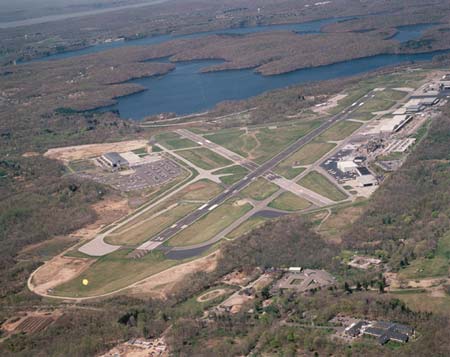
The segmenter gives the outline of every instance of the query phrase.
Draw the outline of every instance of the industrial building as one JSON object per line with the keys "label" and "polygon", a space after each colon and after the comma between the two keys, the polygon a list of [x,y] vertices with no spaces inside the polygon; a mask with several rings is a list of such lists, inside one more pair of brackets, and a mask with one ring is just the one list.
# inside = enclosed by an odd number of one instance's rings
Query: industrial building
{"label": "industrial building", "polygon": [[336,284],[336,280],[332,275],[327,272],[323,270],[316,270],[297,268],[290,268],[288,272],[277,283],[274,288],[277,290],[291,289],[301,293],[307,292],[324,287],[331,286]]}
{"label": "industrial building", "polygon": [[420,112],[424,110],[424,106],[418,103],[421,103],[419,102],[415,103],[417,104],[409,103],[408,103],[405,105],[406,113],[413,114],[411,113],[416,113]]}
{"label": "industrial building", "polygon": [[375,134],[375,135],[395,133],[399,131],[407,124],[413,119],[412,115],[408,114],[401,115],[395,115],[391,118],[386,118],[381,120],[373,127],[368,131],[368,134]]}
{"label": "industrial building", "polygon": [[376,186],[378,183],[377,179],[372,175],[370,174],[371,175],[358,176],[356,179],[360,187],[367,187]]}
{"label": "industrial building", "polygon": [[439,98],[437,97],[427,97],[422,99],[421,98],[420,105],[427,106],[431,106],[435,105],[439,102]]}
{"label": "industrial building", "polygon": [[339,161],[337,164],[337,168],[341,171],[345,173],[350,172],[354,172],[355,170],[358,166],[353,160],[345,160],[343,161]]}
{"label": "industrial building", "polygon": [[122,157],[119,153],[115,152],[110,152],[102,155],[101,159],[109,166],[113,168],[119,168],[127,167],[128,165],[128,161]]}
{"label": "industrial building", "polygon": [[358,176],[356,179],[360,187],[369,187],[374,186],[378,184],[378,181],[374,175],[369,171],[367,167],[357,167],[356,171],[357,171]]}
{"label": "industrial building", "polygon": [[372,324],[368,327],[363,330],[363,334],[372,336],[378,338],[378,342],[382,345],[390,341],[404,343],[408,342],[409,338],[414,334],[414,330],[410,327],[402,324],[393,323],[391,322],[379,321]]}
{"label": "industrial building", "polygon": [[404,343],[408,342],[410,338],[414,335],[414,329],[409,326],[401,324],[390,322],[383,321],[369,322],[362,320],[354,323],[345,329],[345,334],[353,338],[362,335],[372,336],[377,338],[379,343],[383,345],[390,341],[396,341],[394,342]]}
{"label": "industrial building", "polygon": [[[450,90],[450,81],[446,80],[445,80],[441,82],[440,83],[440,88],[443,90]],[[448,79],[447,76],[446,79]]]}

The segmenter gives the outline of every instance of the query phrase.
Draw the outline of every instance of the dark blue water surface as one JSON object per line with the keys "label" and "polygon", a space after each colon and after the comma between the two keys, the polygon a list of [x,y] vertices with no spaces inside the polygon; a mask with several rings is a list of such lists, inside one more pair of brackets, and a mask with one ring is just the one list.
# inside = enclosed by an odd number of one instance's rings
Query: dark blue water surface
{"label": "dark blue water surface", "polygon": [[402,43],[417,39],[421,37],[424,31],[431,27],[436,25],[436,23],[430,23],[426,24],[422,24],[402,26],[397,27],[398,33],[392,38]]}
{"label": "dark blue water surface", "polygon": [[348,61],[331,65],[305,69],[275,76],[262,76],[256,73],[251,69],[226,71],[206,73],[199,73],[201,68],[217,63],[217,61],[181,62],[176,64],[176,69],[168,74],[160,77],[145,78],[132,81],[143,86],[149,90],[128,96],[119,98],[117,104],[107,108],[118,110],[123,118],[141,119],[147,116],[167,112],[172,112],[182,115],[207,110],[221,101],[243,99],[260,94],[266,91],[291,85],[355,75],[388,66],[413,61],[417,62],[431,60],[436,54],[450,53],[450,50],[424,54],[400,55],[381,55]]}
{"label": "dark blue water surface", "polygon": [[[118,110],[123,118],[129,118],[139,120],[147,116],[169,112],[181,115],[204,111],[225,100],[236,100],[249,98],[267,91],[291,85],[355,75],[388,66],[406,62],[431,60],[434,55],[448,52],[444,51],[425,54],[401,55],[382,55],[348,61],[331,65],[300,70],[280,75],[265,77],[255,73],[252,69],[227,71],[207,73],[199,73],[202,68],[218,63],[217,61],[177,62],[175,70],[163,76],[146,78],[131,81],[146,87],[146,91],[117,99],[117,104],[100,110]],[[231,29],[175,36],[168,35],[149,37],[131,41],[120,41],[96,45],[85,49],[57,54],[39,60],[53,60],[94,53],[110,49],[126,46],[159,44],[172,39],[186,39],[215,34],[242,34],[278,30],[294,31],[300,34],[311,33],[320,33],[322,27],[328,24],[349,20],[356,17],[334,18],[298,24],[273,25]],[[435,24],[424,24],[399,27],[399,32],[393,39],[403,42],[420,37],[422,32]],[[168,60],[166,59],[156,61],[163,62]]]}
{"label": "dark blue water surface", "polygon": [[332,18],[296,24],[270,25],[249,27],[210,31],[184,35],[164,35],[149,37],[128,41],[117,41],[99,44],[79,50],[64,52],[33,60],[34,61],[39,61],[54,60],[95,53],[110,49],[128,46],[153,45],[176,39],[191,39],[209,35],[220,34],[245,34],[272,31],[293,31],[301,34],[320,33],[322,27],[328,24],[354,19],[357,17],[342,17],[340,18]]}

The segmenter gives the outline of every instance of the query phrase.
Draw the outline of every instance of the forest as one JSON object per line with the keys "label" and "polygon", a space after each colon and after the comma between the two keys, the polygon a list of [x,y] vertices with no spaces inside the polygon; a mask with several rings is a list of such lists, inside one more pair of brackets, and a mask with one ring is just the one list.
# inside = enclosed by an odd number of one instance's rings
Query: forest
{"label": "forest", "polygon": [[388,257],[390,263],[394,269],[398,269],[405,258],[411,261],[418,257],[432,256],[437,246],[439,239],[449,230],[450,204],[450,193],[448,189],[450,182],[450,108],[446,105],[443,115],[433,122],[426,137],[409,157],[403,167],[390,177],[386,181],[374,195],[364,213],[356,222],[345,236],[344,243],[347,248],[355,249]]}

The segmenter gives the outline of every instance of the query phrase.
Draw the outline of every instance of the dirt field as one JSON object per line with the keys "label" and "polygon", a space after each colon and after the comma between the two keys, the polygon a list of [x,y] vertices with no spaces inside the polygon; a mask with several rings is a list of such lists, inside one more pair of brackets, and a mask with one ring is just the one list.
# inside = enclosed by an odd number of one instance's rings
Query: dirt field
{"label": "dirt field", "polygon": [[198,297],[197,300],[199,302],[204,302],[212,300],[220,296],[225,294],[228,291],[224,289],[215,289],[217,290],[210,291]]}
{"label": "dirt field", "polygon": [[[86,269],[96,260],[94,259],[67,257],[60,255],[50,260],[35,273],[32,279],[31,283],[36,292],[46,294],[48,289],[51,289],[58,285],[68,281],[82,273]],[[98,220],[92,224],[85,227],[71,234],[70,236],[82,240],[88,240],[94,237],[105,225],[113,222],[128,213],[130,210],[127,204],[127,200],[114,198],[101,201],[92,206],[98,215]]]}
{"label": "dirt field", "polygon": [[98,357],[118,357],[116,356],[125,357],[152,357],[154,356],[165,357],[169,355],[166,343],[164,338],[158,338],[156,339],[151,339],[147,340],[141,339],[131,339],[131,340],[116,346],[106,353]]}
{"label": "dirt field", "polygon": [[347,97],[349,95],[347,94],[339,94],[331,98],[325,103],[321,106],[317,106],[312,109],[315,113],[320,114],[327,114],[329,110],[333,109],[337,106],[339,101]]}
{"label": "dirt field", "polygon": [[96,157],[108,152],[123,152],[135,150],[147,146],[147,140],[130,140],[132,141],[127,141],[112,143],[107,143],[83,145],[49,149],[44,155],[45,156],[52,159],[60,160],[67,163],[74,160],[78,160]]}
{"label": "dirt field", "polygon": [[18,313],[14,316],[5,321],[1,327],[5,331],[9,333],[30,333],[30,334],[39,332],[47,328],[51,324],[57,320],[63,313],[59,310],[52,311],[27,311]]}
{"label": "dirt field", "polygon": [[35,291],[42,294],[47,294],[49,289],[51,289],[59,285],[72,279],[80,274],[90,266],[96,259],[82,258],[75,258],[60,256],[58,256],[53,259],[41,267],[32,277],[31,283]]}
{"label": "dirt field", "polygon": [[128,290],[127,295],[140,296],[152,296],[164,298],[173,288],[178,283],[182,281],[186,275],[199,271],[203,271],[210,272],[214,270],[216,266],[218,255],[217,251],[207,256],[188,263],[176,266],[154,275],[145,280],[144,282],[140,283]]}
{"label": "dirt field", "polygon": [[414,279],[400,279],[397,273],[386,273],[385,276],[389,286],[388,290],[407,289],[423,289],[427,291],[432,297],[445,297],[444,285],[449,283],[450,281],[447,277],[434,278]]}
{"label": "dirt field", "polygon": [[243,272],[235,271],[232,272],[224,276],[221,281],[226,284],[233,285],[241,286],[242,287],[248,284],[251,280],[253,274],[248,274],[248,275]]}

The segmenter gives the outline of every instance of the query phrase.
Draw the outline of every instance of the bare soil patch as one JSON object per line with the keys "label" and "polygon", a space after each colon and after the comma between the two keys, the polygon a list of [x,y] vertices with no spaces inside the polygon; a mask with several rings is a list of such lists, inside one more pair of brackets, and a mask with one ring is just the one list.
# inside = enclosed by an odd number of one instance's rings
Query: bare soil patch
{"label": "bare soil patch", "polygon": [[333,109],[333,108],[337,107],[339,101],[347,97],[349,95],[347,94],[339,94],[331,98],[325,103],[323,105],[317,106],[312,109],[315,113],[320,114],[327,114],[329,110]]}
{"label": "bare soil patch", "polygon": [[33,276],[31,282],[31,284],[36,292],[42,294],[47,294],[49,289],[51,289],[76,277],[89,267],[96,259],[82,258],[76,258],[61,256],[57,256],[37,270]]}
{"label": "bare soil patch", "polygon": [[245,286],[251,279],[252,278],[251,274],[249,275],[248,275],[243,272],[235,271],[230,273],[223,277],[221,281],[224,283],[231,285],[241,286]]}
{"label": "bare soil patch", "polygon": [[58,310],[52,311],[25,311],[17,313],[16,315],[10,318],[2,325],[2,329],[10,333],[24,333],[31,334],[36,333],[42,331],[63,315],[62,311]]}
{"label": "bare soil patch", "polygon": [[25,152],[22,156],[26,158],[39,156],[40,154],[37,152]]}
{"label": "bare soil patch", "polygon": [[199,302],[204,302],[212,300],[218,297],[223,295],[227,292],[226,289],[217,289],[208,292],[198,297],[197,300]]}
{"label": "bare soil patch", "polygon": [[199,271],[211,272],[216,268],[218,253],[216,252],[209,255],[187,263],[176,266],[154,275],[148,278],[144,281],[129,289],[127,295],[142,296],[152,296],[161,298],[165,298],[179,282],[180,282],[189,274]]}
{"label": "bare soil patch", "polygon": [[399,279],[398,274],[396,273],[385,273],[386,280],[389,286],[389,290],[393,290],[394,291],[400,289],[421,289],[426,290],[428,294],[432,297],[438,298],[442,298],[446,296],[446,293],[443,286],[450,282],[450,279],[446,277],[431,278],[417,279]]}
{"label": "bare soil patch", "polygon": [[100,156],[105,153],[110,152],[123,152],[135,150],[146,146],[147,142],[146,140],[133,140],[129,141],[125,141],[113,143],[87,144],[89,145],[70,146],[50,149],[43,155],[49,158],[67,162]]}

